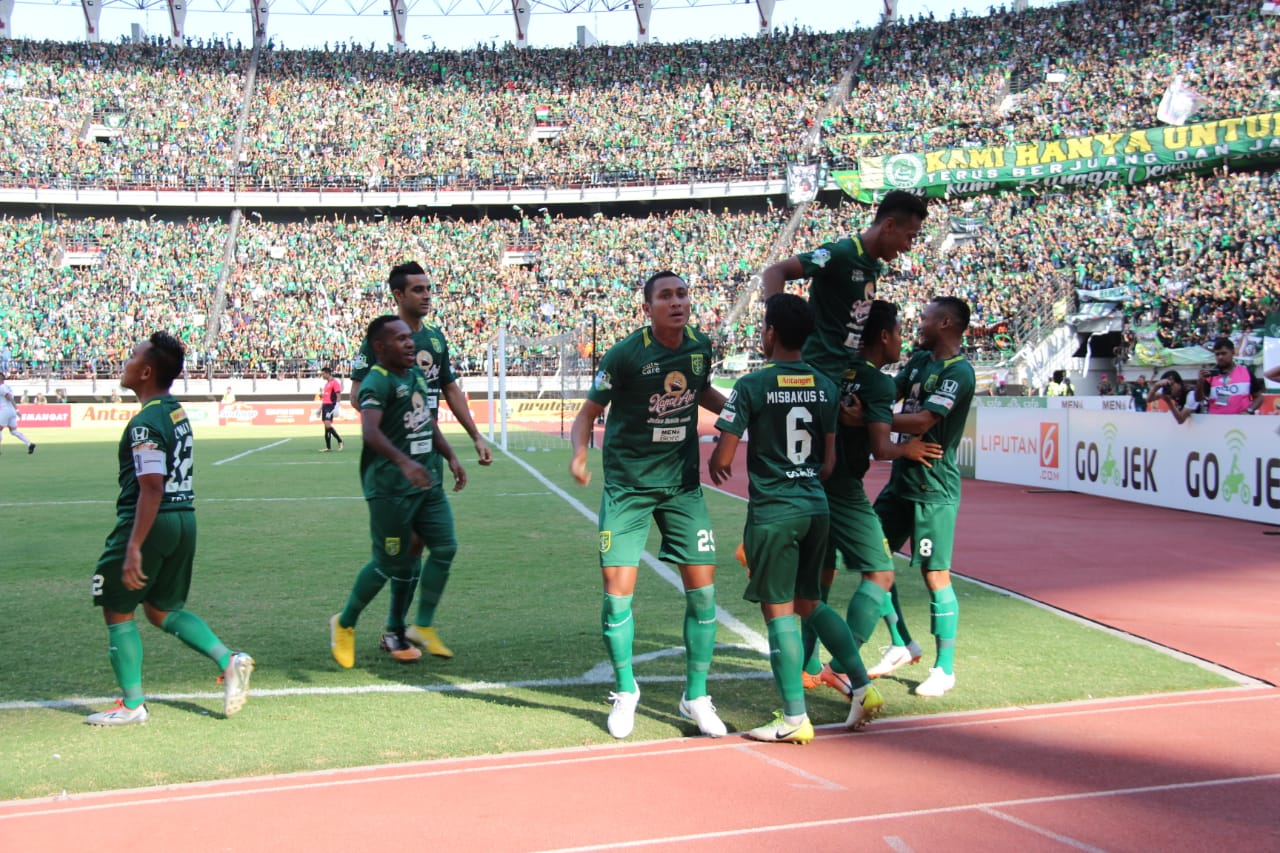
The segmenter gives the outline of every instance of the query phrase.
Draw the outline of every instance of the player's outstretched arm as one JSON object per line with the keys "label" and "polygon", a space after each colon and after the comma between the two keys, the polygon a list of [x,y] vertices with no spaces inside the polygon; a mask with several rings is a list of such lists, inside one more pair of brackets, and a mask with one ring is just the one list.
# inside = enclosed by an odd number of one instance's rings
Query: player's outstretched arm
{"label": "player's outstretched arm", "polygon": [[569,471],[576,481],[585,486],[590,482],[591,474],[587,467],[587,450],[595,422],[604,413],[604,407],[587,399],[583,404],[573,423],[571,431],[572,454]]}
{"label": "player's outstretched arm", "polygon": [[900,458],[906,458],[930,468],[932,467],[930,460],[943,458],[944,453],[942,446],[938,444],[921,440],[918,436],[903,444],[894,444],[890,438],[890,424],[880,422],[867,425],[870,448],[875,459],[883,461],[888,461]]}
{"label": "player's outstretched arm", "polygon": [[719,440],[711,456],[708,464],[710,477],[713,483],[718,486],[732,476],[731,465],[740,440],[736,434],[721,430]]}
{"label": "player's outstretched arm", "polygon": [[793,256],[767,267],[762,274],[762,286],[761,301],[768,299],[772,295],[782,292],[787,281],[801,279],[805,277],[803,266],[797,257]]}
{"label": "player's outstretched arm", "polygon": [[478,456],[479,465],[487,466],[492,463],[492,453],[488,444],[479,431],[474,422],[465,394],[456,381],[446,385],[442,388],[448,406],[473,442]]}

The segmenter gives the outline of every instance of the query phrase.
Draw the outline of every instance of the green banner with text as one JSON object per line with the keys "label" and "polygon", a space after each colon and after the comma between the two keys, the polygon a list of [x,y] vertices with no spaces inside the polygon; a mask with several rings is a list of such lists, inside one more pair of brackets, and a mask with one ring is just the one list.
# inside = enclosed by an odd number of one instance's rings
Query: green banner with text
{"label": "green banner with text", "polygon": [[906,189],[933,197],[974,195],[1004,190],[1086,186],[1113,183],[1136,183],[1183,173],[1207,172],[1226,164],[1238,169],[1280,163],[1280,111],[1223,119],[1182,126],[1169,126],[992,147],[957,148],[860,158],[857,171],[833,171],[832,176],[845,192],[863,202],[875,202],[892,189]]}

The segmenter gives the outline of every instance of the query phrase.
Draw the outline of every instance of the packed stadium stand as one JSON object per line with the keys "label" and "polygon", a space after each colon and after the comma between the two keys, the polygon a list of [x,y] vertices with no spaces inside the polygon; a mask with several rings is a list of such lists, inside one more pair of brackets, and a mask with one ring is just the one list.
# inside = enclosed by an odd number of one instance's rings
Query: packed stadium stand
{"label": "packed stadium stand", "polygon": [[[721,181],[725,186],[784,175],[788,162],[813,158],[816,137],[836,169],[895,152],[1000,145],[1150,127],[1170,77],[1177,73],[1199,97],[1195,121],[1280,110],[1277,18],[1259,17],[1257,0],[1087,0],[1039,10],[948,20],[907,20],[864,31],[638,47],[383,53],[338,45],[325,52],[3,41],[0,135],[0,333],[7,370],[28,375],[113,376],[126,347],[144,330],[164,325],[191,342],[194,365],[217,375],[308,375],[347,356],[365,320],[389,305],[381,282],[390,263],[414,256],[439,278],[438,313],[463,371],[480,371],[486,344],[501,327],[516,339],[513,370],[548,370],[546,340],[592,329],[602,347],[638,321],[636,284],[656,268],[677,269],[695,286],[698,316],[725,356],[754,346],[753,313],[734,310],[756,271],[776,259],[863,227],[873,209],[828,187],[796,217],[776,187],[766,195],[685,202],[537,205],[538,190]],[[1038,188],[1021,193],[936,198],[916,251],[894,266],[880,293],[906,306],[908,320],[933,293],[957,293],[975,306],[969,351],[982,361],[1004,362],[1075,311],[1076,290],[1127,289],[1120,309],[1130,323],[1158,324],[1163,345],[1174,348],[1257,326],[1280,305],[1280,186],[1272,165],[1216,169],[1140,183]],[[239,223],[234,252],[224,267],[230,190],[282,192],[316,187],[342,191],[500,189],[521,204],[357,210],[339,195],[326,195],[322,208],[250,211]],[[133,188],[165,193],[207,189],[198,210],[116,204],[112,193]],[[237,121],[250,62],[257,75],[241,139]],[[218,291],[226,295],[219,333],[208,346],[204,339]],[[42,204],[40,192],[72,188],[78,205]],[[849,98],[839,97],[842,77],[854,83]]]}

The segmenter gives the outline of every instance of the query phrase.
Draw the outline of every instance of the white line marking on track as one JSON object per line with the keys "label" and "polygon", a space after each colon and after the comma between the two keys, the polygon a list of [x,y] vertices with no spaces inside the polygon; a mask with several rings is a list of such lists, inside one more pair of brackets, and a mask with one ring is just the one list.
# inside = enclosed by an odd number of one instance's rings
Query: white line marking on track
{"label": "white line marking on track", "polygon": [[1043,836],[1069,847],[1089,853],[1108,853],[1103,848],[1099,848],[1020,819],[1004,813],[995,808],[986,807],[978,809],[979,811],[1019,827]]}
{"label": "white line marking on track", "polygon": [[284,444],[292,439],[286,438],[279,441],[246,451],[236,455],[216,461],[213,464],[217,466],[243,458],[257,452],[263,451]]}
{"label": "white line marking on track", "polygon": [[[704,744],[691,746],[689,738],[670,739],[674,747],[636,750],[633,744],[614,743],[503,755],[486,755],[403,764],[390,764],[193,783],[166,788],[194,793],[155,798],[158,788],[139,788],[78,794],[74,799],[82,804],[27,812],[0,813],[0,820],[65,812],[210,799],[288,791],[445,777],[465,774],[667,756],[726,748],[734,743],[706,738]],[[826,821],[830,825],[896,817],[938,814],[970,809],[1002,807],[1118,795],[1188,789],[1280,779],[1279,773],[1147,787],[1077,793],[1022,800],[1009,800],[942,808],[892,813]],[[1011,715],[1019,709],[1002,709],[1013,713],[981,721],[965,719],[982,711],[943,715],[940,722],[912,726],[922,718],[904,718],[896,728],[870,728],[859,733],[846,732],[832,733],[831,738],[865,738],[870,734],[887,736],[941,728],[969,726],[979,723],[1005,724],[1061,715]],[[1278,700],[1280,691],[1225,698],[1220,690],[1199,693],[1180,705],[1211,705],[1259,699]],[[1169,702],[1122,708],[1098,707],[1067,711],[1066,716],[1171,707]],[[0,810],[49,805],[50,798],[0,802]],[[137,802],[95,804],[84,802],[133,795],[148,798]],[[824,821],[806,821],[777,829],[822,825]],[[376,774],[355,779],[325,778],[353,773]],[[233,791],[207,790],[242,784],[251,786]],[[744,744],[747,748],[777,749],[767,744]],[[1092,703],[1072,703],[1103,705],[1109,700],[1097,700]],[[660,839],[631,845],[661,843]],[[326,688],[316,688],[306,692],[320,692]],[[221,694],[206,694],[212,698],[221,698]],[[255,696],[272,691],[253,691]],[[844,728],[835,723],[828,728]],[[414,688],[398,685],[406,691]],[[774,831],[767,827],[757,831]]]}
{"label": "white line marking on track", "polygon": [[[719,606],[717,606],[717,616],[719,623],[738,634],[748,645],[762,655],[767,655],[769,650],[768,642],[765,637]],[[502,451],[553,493],[561,498],[593,523],[598,524],[598,516],[578,500],[551,481],[540,472],[509,451]],[[683,584],[679,574],[668,567],[646,551],[642,555],[642,561],[651,568],[661,577],[683,593]]]}
{"label": "white line marking on track", "polygon": [[896,853],[914,853],[913,849],[900,838],[896,836],[885,836],[884,840],[887,846]]}
{"label": "white line marking on track", "polygon": [[766,833],[810,830],[816,827],[833,827],[893,819],[926,817],[975,811],[983,812],[991,808],[1073,802],[1092,799],[1187,790],[1280,779],[1280,773],[1243,777],[1233,777],[1191,782],[1108,790],[1088,791],[1057,795],[954,806],[827,819],[814,819],[796,823],[753,827],[744,829],[651,838],[614,843],[545,850],[539,853],[585,853],[589,851],[614,850],[749,836]]}
{"label": "white line marking on track", "polygon": [[793,775],[808,780],[808,784],[791,782],[792,787],[814,790],[843,791],[845,787],[833,781],[801,769],[767,753],[763,750],[755,749],[746,744],[735,745],[735,749],[753,758],[764,762]]}

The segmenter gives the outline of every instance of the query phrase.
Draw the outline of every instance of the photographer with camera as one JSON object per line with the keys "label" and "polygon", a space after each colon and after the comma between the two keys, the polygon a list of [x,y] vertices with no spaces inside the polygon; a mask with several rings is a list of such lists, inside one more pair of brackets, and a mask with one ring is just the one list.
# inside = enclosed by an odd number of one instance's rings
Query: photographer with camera
{"label": "photographer with camera", "polygon": [[1163,401],[1172,415],[1179,424],[1184,423],[1197,409],[1197,394],[1184,382],[1177,370],[1168,370],[1152,386],[1147,397],[1148,410],[1152,410],[1152,404],[1159,400]]}
{"label": "photographer with camera", "polygon": [[1204,410],[1211,414],[1256,414],[1262,402],[1262,382],[1254,376],[1250,367],[1234,363],[1235,347],[1230,338],[1220,337],[1212,344],[1216,363],[1214,367],[1201,369],[1197,389],[1197,397],[1208,407]]}

